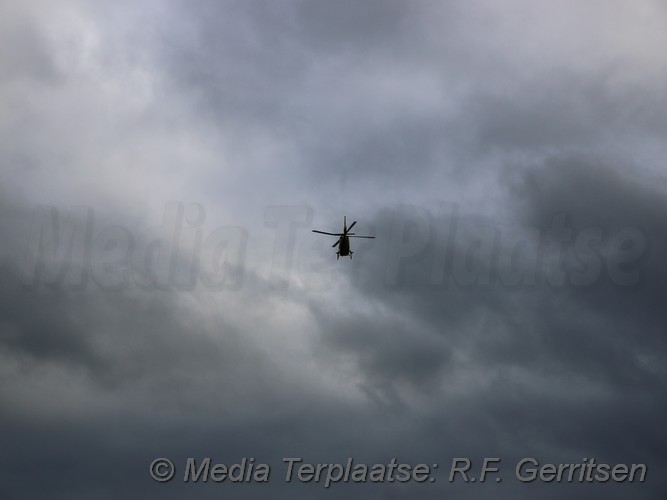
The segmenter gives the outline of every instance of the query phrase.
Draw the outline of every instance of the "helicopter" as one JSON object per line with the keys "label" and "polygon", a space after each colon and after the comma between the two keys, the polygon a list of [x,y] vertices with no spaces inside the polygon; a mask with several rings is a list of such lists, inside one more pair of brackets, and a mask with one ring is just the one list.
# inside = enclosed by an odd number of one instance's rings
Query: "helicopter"
{"label": "helicopter", "polygon": [[349,232],[358,221],[354,221],[348,229],[346,223],[346,216],[344,216],[344,224],[343,233],[332,233],[316,230],[312,230],[312,232],[322,234],[339,237],[332,247],[340,247],[336,253],[337,261],[340,256],[349,256],[351,260],[353,252],[350,249],[349,238],[359,238],[374,239],[374,236],[365,236],[357,235],[354,233]]}

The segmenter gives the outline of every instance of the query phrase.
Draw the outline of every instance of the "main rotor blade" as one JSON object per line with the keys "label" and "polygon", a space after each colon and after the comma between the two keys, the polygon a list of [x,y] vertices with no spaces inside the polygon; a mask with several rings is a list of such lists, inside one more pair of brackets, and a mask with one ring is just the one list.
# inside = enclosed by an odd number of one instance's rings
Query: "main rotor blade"
{"label": "main rotor blade", "polygon": [[354,221],[349,227],[345,233],[345,234],[349,234],[349,232],[352,228],[357,222],[358,221]]}
{"label": "main rotor blade", "polygon": [[316,230],[312,230],[312,232],[322,234],[336,236],[343,236],[343,233],[332,233]]}
{"label": "main rotor blade", "polygon": [[332,248],[337,246],[340,242],[340,240],[337,240],[336,243],[335,242],[332,246]]}
{"label": "main rotor blade", "polygon": [[354,235],[353,236],[349,236],[349,237],[356,238],[362,238],[373,239],[376,237],[372,236],[368,236]]}

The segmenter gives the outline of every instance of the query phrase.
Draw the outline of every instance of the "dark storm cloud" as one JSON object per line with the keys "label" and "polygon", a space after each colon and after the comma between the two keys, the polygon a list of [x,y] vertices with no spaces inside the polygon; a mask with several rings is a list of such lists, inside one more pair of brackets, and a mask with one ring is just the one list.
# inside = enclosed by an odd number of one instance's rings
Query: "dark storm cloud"
{"label": "dark storm cloud", "polygon": [[[665,96],[660,51],[664,19],[646,2],[641,9],[573,2],[551,6],[529,3],[354,1],[337,2],[219,2],[93,5],[68,3],[64,14],[32,6],[22,16],[2,15],[0,98],[8,111],[1,118],[1,168],[13,175],[0,203],[0,436],[0,481],[6,498],[233,497],[348,498],[478,498],[480,492],[507,498],[664,498],[665,388],[665,187],[659,173]],[[138,229],[158,223],[154,213],[173,195],[208,203],[211,224],[239,223],[249,235],[243,285],[231,290],[126,287],[109,293],[91,281],[80,291],[57,285],[26,289],[21,273],[33,205],[60,202],[68,206],[95,202],[100,223]],[[311,461],[385,462],[394,455],[402,461],[448,464],[452,457],[502,457],[507,472],[501,485],[448,484],[444,473],[435,484],[339,487],[282,483],[281,457],[301,456]],[[303,251],[278,288],[272,280],[282,240],[267,223],[265,206],[305,204],[315,220],[356,212],[360,230],[378,239],[354,241],[354,259],[334,260],[330,240]],[[593,455],[600,461],[649,464],[649,482],[624,486],[518,484],[510,479],[513,460],[532,454],[547,462],[578,462]],[[228,463],[252,456],[275,466],[270,485],[155,483],[148,478],[148,463],[161,455],[182,463],[188,455]],[[299,249],[307,245],[303,223],[294,239]],[[560,261],[554,244],[570,230]],[[330,261],[320,266],[310,258],[319,253]]]}
{"label": "dark storm cloud", "polygon": [[[196,310],[206,309],[207,296],[129,287],[110,293],[92,285],[72,291],[65,282],[36,286],[25,283],[20,271],[27,248],[32,209],[5,197],[0,222],[1,233],[14,236],[3,248],[0,264],[0,352],[3,362],[0,390],[3,445],[1,478],[7,498],[41,496],[43,482],[30,479],[27,470],[41,470],[41,480],[56,486],[53,498],[106,497],[119,488],[131,493],[159,494],[145,473],[148,462],[166,453],[182,459],[193,454],[212,455],[231,463],[253,454],[279,463],[283,453],[301,454],[318,452],[319,446],[313,445],[313,420],[338,429],[337,411],[331,403],[286,370],[277,352],[258,347],[250,334],[252,312],[240,319],[227,299],[216,306],[216,313],[206,319]],[[250,276],[251,291],[234,292],[230,299],[252,302],[252,308],[266,308],[268,286],[257,290]],[[353,443],[341,438],[342,428],[329,449]],[[307,411],[312,396],[322,399],[319,410]],[[250,486],[243,493],[251,498],[256,494]],[[177,487],[167,494],[182,495],[184,491]],[[241,327],[230,323],[240,320],[245,324]],[[207,494],[216,497],[219,493],[209,489]]]}
{"label": "dark storm cloud", "polygon": [[[41,496],[44,481],[52,485],[52,498],[109,497],[110,491],[171,497],[194,494],[212,498],[219,496],[219,488],[179,484],[166,491],[146,476],[147,465],[157,456],[168,455],[181,465],[188,456],[210,456],[230,464],[248,455],[273,464],[277,470],[271,490],[284,489],[297,498],[311,496],[314,490],[282,485],[282,456],[305,456],[319,461],[344,460],[351,454],[360,461],[386,461],[380,450],[387,444],[385,432],[397,423],[395,416],[387,420],[381,407],[359,405],[351,398],[332,396],[331,389],[304,381],[298,373],[305,363],[297,357],[283,358],[273,346],[281,332],[258,319],[276,298],[268,285],[250,273],[245,288],[216,303],[213,317],[203,313],[211,297],[198,291],[184,293],[128,287],[115,292],[104,291],[92,283],[73,291],[65,283],[25,283],[20,271],[30,242],[29,233],[33,209],[4,196],[0,230],[14,238],[2,248],[0,353],[3,361],[0,395],[3,410],[0,414],[3,442],[1,480],[8,498]],[[405,446],[399,438],[390,441],[393,448],[417,462],[418,447]],[[241,497],[254,498],[260,493],[250,484],[233,490]],[[99,217],[126,222],[121,213]],[[41,482],[29,477],[32,470],[40,470]],[[373,431],[367,423],[385,421]]]}
{"label": "dark storm cloud", "polygon": [[433,167],[445,144],[455,147],[455,141],[461,139],[454,117],[441,113],[437,102],[447,83],[417,63],[425,51],[434,57],[437,48],[424,32],[424,5],[415,6],[401,2],[385,2],[328,6],[324,3],[290,2],[284,4],[226,2],[208,3],[197,9],[181,6],[179,10],[185,35],[179,45],[165,43],[159,58],[168,72],[168,84],[173,83],[182,95],[189,96],[199,114],[208,118],[221,134],[245,143],[245,133],[266,135],[294,150],[295,157],[284,168],[316,185],[323,178],[353,177],[367,180],[380,173],[403,177],[407,171],[424,171]]}
{"label": "dark storm cloud", "polygon": [[0,341],[4,355],[25,362],[27,367],[43,364],[61,364],[67,369],[84,368],[92,381],[113,387],[153,377],[157,372],[177,369],[185,375],[183,381],[191,377],[188,372],[219,365],[232,370],[243,360],[247,362],[260,355],[238,341],[238,332],[221,316],[216,317],[211,325],[202,328],[200,321],[175,290],[142,289],[131,284],[116,291],[106,291],[89,280],[74,282],[78,263],[72,258],[73,267],[66,267],[57,258],[44,264],[61,270],[62,279],[50,283],[43,279],[44,275],[36,274],[37,279],[26,279],[26,269],[33,261],[25,257],[35,251],[28,246],[36,244],[29,235],[35,209],[10,201],[5,198],[1,228],[3,233],[14,237],[3,248],[1,271],[2,334]]}
{"label": "dark storm cloud", "polygon": [[365,374],[365,379],[355,382],[373,398],[384,404],[402,404],[399,392],[403,390],[420,393],[430,391],[440,378],[440,371],[445,368],[452,362],[450,350],[445,341],[439,335],[434,335],[412,318],[405,318],[401,313],[395,316],[377,311],[370,314],[355,314],[349,311],[332,311],[325,309],[314,309],[315,317],[324,325],[332,325],[324,330],[321,340],[324,346],[340,353],[340,362],[350,358],[354,361],[356,369]]}
{"label": "dark storm cloud", "polygon": [[[643,249],[633,261],[623,264],[624,270],[636,272],[637,282],[627,286],[616,286],[609,277],[598,282],[588,290],[584,287],[571,287],[570,291],[576,304],[607,321],[602,331],[617,331],[617,336],[608,337],[608,343],[617,349],[616,364],[627,368],[630,382],[634,370],[653,376],[644,381],[640,376],[634,378],[635,383],[650,382],[656,377],[661,380],[665,373],[653,371],[657,365],[645,359],[664,356],[666,348],[664,332],[667,316],[660,304],[667,291],[667,279],[664,271],[667,253],[667,238],[664,229],[667,219],[667,202],[664,185],[656,184],[649,178],[633,175],[630,170],[615,172],[590,159],[568,158],[549,162],[540,170],[524,173],[524,184],[516,189],[519,202],[525,208],[524,219],[538,225],[544,224],[551,214],[568,213],[574,232],[589,227],[601,228],[604,239],[609,242],[622,228],[633,228],[644,243],[638,242]],[[606,261],[613,264],[623,249],[632,247],[620,245],[608,251]],[[633,359],[625,356],[634,350],[641,357]]]}
{"label": "dark storm cloud", "polygon": [[[516,215],[514,221],[458,213],[453,231],[450,214],[400,207],[380,213],[373,222],[379,234],[387,235],[385,245],[398,244],[400,248],[376,249],[354,256],[363,260],[352,279],[361,294],[378,305],[344,319],[317,306],[327,344],[354,361],[368,385],[398,401],[417,405],[422,393],[456,408],[455,415],[469,414],[490,446],[500,446],[507,455],[520,454],[526,443],[504,444],[502,436],[523,436],[542,453],[558,456],[598,454],[619,459],[623,456],[644,457],[658,469],[665,463],[661,450],[667,438],[660,422],[667,411],[665,376],[667,318],[660,304],[667,291],[665,279],[665,189],[589,158],[563,157],[529,168],[513,168],[514,188],[509,192]],[[572,273],[581,271],[582,261],[576,257],[576,237],[588,228],[598,228],[602,237],[594,247],[602,266],[597,278],[585,284],[571,281]],[[607,269],[628,245],[611,245],[613,236],[625,228],[636,229],[646,248],[627,262],[623,269],[639,279],[634,283],[618,283]],[[530,268],[536,279],[520,283],[502,281],[508,262],[497,258],[521,240],[537,251],[539,266],[535,268],[525,252],[519,257],[518,268]],[[550,280],[555,260],[545,247],[563,235],[554,231],[554,219],[564,212],[571,235],[564,243],[559,267],[568,277],[562,282]],[[444,280],[433,283],[435,253],[445,251]],[[469,282],[457,279],[457,261],[475,272],[476,280]],[[493,260],[484,259],[478,249],[494,244]],[[449,231],[449,247],[438,244],[437,231]],[[361,325],[368,323],[382,325],[383,335]],[[644,491],[649,499],[666,486],[656,481],[654,492]],[[366,339],[383,337],[366,350]]]}
{"label": "dark storm cloud", "polygon": [[[511,192],[518,216],[510,223],[503,219],[398,207],[381,213],[373,223],[378,234],[388,235],[385,249],[378,246],[358,255],[365,262],[355,268],[353,279],[363,294],[373,297],[393,311],[401,311],[420,329],[425,322],[435,332],[457,342],[473,337],[480,356],[508,356],[507,361],[558,370],[564,368],[593,372],[616,383],[634,381],[634,368],[653,380],[656,375],[642,368],[639,361],[626,358],[631,345],[640,352],[665,351],[662,330],[667,319],[658,304],[666,290],[663,269],[665,263],[664,193],[582,158],[566,158],[514,173],[522,180]],[[596,266],[576,243],[583,231],[594,229],[599,236],[590,242]],[[567,232],[560,257],[549,251],[551,243],[558,243]],[[597,273],[585,282],[577,280],[591,265]],[[378,363],[360,363],[363,369],[374,370]],[[486,332],[481,339],[476,331],[466,331],[466,326]],[[559,230],[556,223],[562,218],[565,228]],[[627,374],[618,371],[619,364],[627,367]],[[486,336],[490,328],[498,334]],[[393,364],[389,355],[387,365]]]}
{"label": "dark storm cloud", "polygon": [[604,144],[612,137],[626,137],[656,138],[663,135],[667,129],[667,123],[663,114],[657,112],[665,103],[666,90],[660,86],[643,86],[613,83],[614,70],[610,69],[581,74],[565,70],[558,75],[544,74],[524,81],[518,80],[515,85],[500,91],[491,87],[480,92],[471,108],[475,123],[474,127],[481,148],[488,150],[494,149],[540,151],[566,147],[574,149]]}
{"label": "dark storm cloud", "polygon": [[[549,43],[549,35],[565,36],[571,16],[558,17],[537,34],[545,20],[536,16],[536,25],[522,31],[521,15],[500,9],[493,23],[486,18],[492,15],[473,2],[466,7],[445,3],[366,2],[332,6],[317,2],[257,3],[207,3],[198,10],[179,5],[179,34],[185,33],[180,44],[166,43],[159,53],[168,78],[224,136],[234,137],[249,147],[245,134],[269,136],[293,152],[289,159],[273,161],[310,185],[342,180],[346,190],[351,190],[349,181],[377,186],[382,175],[382,189],[392,188],[398,181],[418,187],[430,173],[445,171],[473,177],[504,154],[550,155],[562,149],[592,148],[601,152],[621,133],[629,140],[656,140],[667,125],[658,110],[664,106],[666,88],[658,81],[640,77],[645,68],[635,64],[626,53],[614,54],[601,37],[586,38],[582,32],[571,33],[562,50]],[[591,12],[576,21],[594,30]]]}

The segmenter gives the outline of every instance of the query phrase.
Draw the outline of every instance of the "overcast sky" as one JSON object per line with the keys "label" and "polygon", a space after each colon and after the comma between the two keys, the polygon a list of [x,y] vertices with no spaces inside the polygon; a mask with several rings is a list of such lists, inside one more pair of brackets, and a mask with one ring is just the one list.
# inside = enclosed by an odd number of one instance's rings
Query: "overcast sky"
{"label": "overcast sky", "polygon": [[[538,498],[662,499],[666,496],[667,438],[667,234],[667,8],[662,1],[351,1],[49,2],[0,2],[0,486],[3,499],[232,498]],[[440,464],[434,483],[344,485],[284,484],[282,458],[292,456],[311,462],[419,463]],[[513,479],[514,464],[525,456],[546,463],[579,463],[592,456],[599,462],[648,464],[647,481],[629,484],[523,484]],[[273,466],[270,484],[184,484],[180,477],[187,456],[233,465],[245,456]],[[447,473],[453,457],[500,457],[503,483],[448,483]],[[375,240],[351,240],[354,257],[336,260],[335,238],[311,233],[311,229],[340,232],[345,215],[357,234],[377,236]],[[177,463],[177,478],[164,484],[151,480],[148,464],[162,456]]]}

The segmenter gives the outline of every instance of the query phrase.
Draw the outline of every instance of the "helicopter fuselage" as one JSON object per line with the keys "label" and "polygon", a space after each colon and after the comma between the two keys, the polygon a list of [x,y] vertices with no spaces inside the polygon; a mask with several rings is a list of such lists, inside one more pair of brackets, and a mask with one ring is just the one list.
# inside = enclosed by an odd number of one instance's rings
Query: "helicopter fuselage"
{"label": "helicopter fuselage", "polygon": [[341,236],[339,240],[339,246],[338,244],[339,249],[338,251],[340,256],[348,256],[350,252],[350,248],[349,237],[345,236]]}

